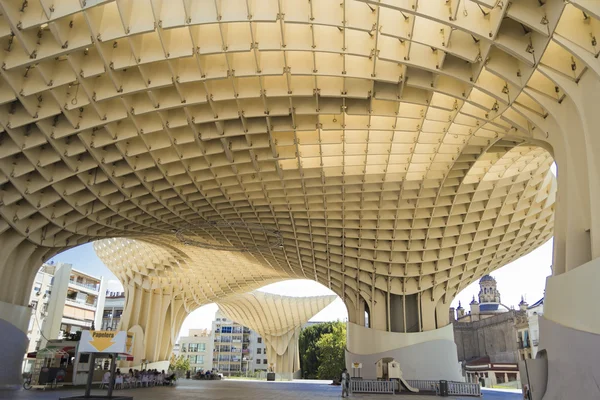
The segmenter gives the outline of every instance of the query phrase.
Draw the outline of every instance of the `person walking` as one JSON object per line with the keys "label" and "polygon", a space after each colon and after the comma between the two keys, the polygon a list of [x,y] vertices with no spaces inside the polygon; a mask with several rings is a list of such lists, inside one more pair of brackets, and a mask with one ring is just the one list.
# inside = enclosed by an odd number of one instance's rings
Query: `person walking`
{"label": "person walking", "polygon": [[345,368],[342,373],[341,379],[342,393],[342,397],[349,397],[350,376],[346,368]]}

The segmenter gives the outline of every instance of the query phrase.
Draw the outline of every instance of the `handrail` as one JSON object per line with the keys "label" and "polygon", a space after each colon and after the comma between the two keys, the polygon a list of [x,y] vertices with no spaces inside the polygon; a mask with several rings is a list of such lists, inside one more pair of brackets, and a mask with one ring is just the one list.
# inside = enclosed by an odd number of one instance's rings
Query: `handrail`
{"label": "handrail", "polygon": [[[450,395],[473,396],[481,396],[481,386],[477,383],[472,383],[448,381],[448,390]],[[407,382],[410,386],[426,391],[434,391],[439,394],[439,381],[433,380],[407,380]]]}
{"label": "handrail", "polygon": [[350,380],[350,386],[352,393],[389,393],[393,394],[395,392],[396,382],[392,381],[363,380]]}

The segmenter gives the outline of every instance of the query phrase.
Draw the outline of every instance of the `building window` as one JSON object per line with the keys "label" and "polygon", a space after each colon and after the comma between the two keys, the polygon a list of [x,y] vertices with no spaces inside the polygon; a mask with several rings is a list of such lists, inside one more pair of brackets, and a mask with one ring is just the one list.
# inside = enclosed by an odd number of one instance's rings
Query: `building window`
{"label": "building window", "polygon": [[199,343],[198,346],[198,351],[202,352],[206,351],[206,344],[204,343]]}
{"label": "building window", "polygon": [[182,352],[186,352],[186,345],[184,342],[182,345],[181,343],[180,350]]}
{"label": "building window", "polygon": [[257,354],[262,354],[262,349],[260,348],[257,349]]}
{"label": "building window", "polygon": [[262,343],[262,338],[260,337],[257,338],[257,343]]}
{"label": "building window", "polygon": [[196,364],[203,364],[204,362],[204,355],[200,355],[196,356]]}
{"label": "building window", "polygon": [[30,305],[32,309],[36,310],[38,305],[38,301],[37,300],[33,300]]}
{"label": "building window", "polygon": [[190,343],[189,346],[189,352],[197,352],[198,350],[198,344],[196,343]]}
{"label": "building window", "polygon": [[267,364],[268,362],[268,360],[267,359],[263,359],[263,364]]}
{"label": "building window", "polygon": [[263,352],[266,356],[267,352],[267,349],[265,348],[264,347]]}

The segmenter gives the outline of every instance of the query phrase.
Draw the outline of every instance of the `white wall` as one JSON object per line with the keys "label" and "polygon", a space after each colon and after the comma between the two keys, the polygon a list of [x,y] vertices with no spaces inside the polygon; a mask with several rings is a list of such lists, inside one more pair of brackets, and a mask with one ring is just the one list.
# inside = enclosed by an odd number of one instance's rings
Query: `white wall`
{"label": "white wall", "polygon": [[366,379],[376,379],[376,373],[375,362],[384,357],[394,357],[399,363],[405,379],[430,380],[438,380],[463,381],[462,372],[458,361],[457,352],[452,324],[435,330],[418,333],[401,333],[382,331],[368,328],[348,322],[347,327],[347,340],[346,363],[348,369],[352,375],[352,362],[359,362],[363,364],[361,376]]}
{"label": "white wall", "polygon": [[434,340],[448,340],[454,342],[454,331],[452,325],[448,325],[442,328],[425,332],[411,333],[400,333],[383,331],[369,328],[348,322],[347,325],[347,347],[350,352],[357,354],[370,354],[383,352]]}
{"label": "white wall", "polygon": [[548,277],[546,285],[546,293],[544,301],[544,318],[574,329],[600,335],[600,318],[594,317],[598,315],[598,306],[600,302],[600,257],[565,273]]}

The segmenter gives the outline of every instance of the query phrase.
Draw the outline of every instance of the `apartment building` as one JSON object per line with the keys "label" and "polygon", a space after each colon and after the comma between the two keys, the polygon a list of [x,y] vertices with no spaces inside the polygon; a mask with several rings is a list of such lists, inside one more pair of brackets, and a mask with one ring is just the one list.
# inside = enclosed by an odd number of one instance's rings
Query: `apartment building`
{"label": "apartment building", "polygon": [[266,371],[268,366],[267,353],[266,346],[259,334],[246,327],[227,318],[218,310],[212,325],[213,349],[213,355],[212,359],[213,367],[226,376],[242,374],[262,370]]}
{"label": "apartment building", "polygon": [[[40,349],[42,344],[42,327],[47,315],[48,307],[51,291],[53,277],[57,266],[52,264],[44,264],[40,269],[36,275],[30,297],[30,306],[32,310],[27,333],[30,341],[28,346],[27,353],[34,352]],[[34,360],[27,360],[26,353],[23,363],[23,370],[28,372]]]}
{"label": "apartment building", "polygon": [[[47,263],[42,266],[36,275],[30,297],[30,306],[32,310],[28,331],[29,340],[28,353],[33,352],[45,347],[47,340],[67,338],[72,335],[78,335],[78,332],[100,326],[102,313],[98,311],[104,309],[104,300],[105,282],[102,277],[98,278],[72,268],[72,264],[60,263]],[[26,372],[31,368],[32,360],[27,360],[25,353],[23,368]]]}
{"label": "apartment building", "polygon": [[190,329],[188,335],[188,336],[180,338],[179,342],[174,349],[175,356],[184,355],[190,362],[190,369],[192,373],[202,370],[212,370],[213,366],[213,346],[214,340],[210,330],[202,329]]}
{"label": "apartment building", "polygon": [[58,338],[60,339],[65,338],[80,331],[95,328],[99,328],[101,324],[101,318],[105,300],[104,280],[74,269],[72,269],[69,275],[68,285]]}

